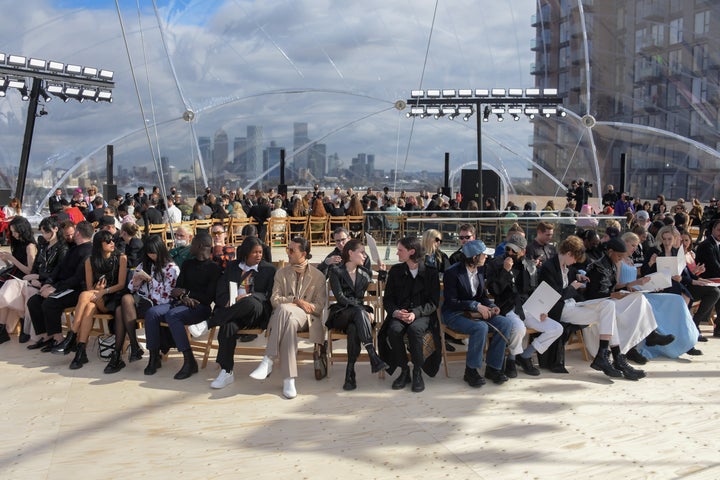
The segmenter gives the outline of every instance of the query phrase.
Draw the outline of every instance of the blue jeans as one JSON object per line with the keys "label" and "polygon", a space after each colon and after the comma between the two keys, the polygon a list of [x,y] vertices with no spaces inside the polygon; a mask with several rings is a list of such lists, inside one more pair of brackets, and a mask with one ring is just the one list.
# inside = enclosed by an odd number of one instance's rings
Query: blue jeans
{"label": "blue jeans", "polygon": [[183,352],[190,349],[189,341],[184,326],[195,324],[207,319],[210,315],[211,311],[211,307],[201,304],[193,309],[183,305],[174,307],[170,304],[162,304],[151,307],[145,314],[145,330],[147,346],[149,350],[160,349],[160,322],[165,321],[168,325],[178,351]]}
{"label": "blue jeans", "polygon": [[[486,321],[467,318],[462,311],[449,312],[442,311],[442,320],[445,325],[458,332],[470,335],[466,361],[467,368],[481,368],[484,346],[490,328],[488,323],[497,328],[507,339],[512,329],[512,321],[503,316],[497,315]],[[500,370],[503,366],[506,345],[506,341],[502,336],[494,334],[489,344],[487,355],[487,366]]]}

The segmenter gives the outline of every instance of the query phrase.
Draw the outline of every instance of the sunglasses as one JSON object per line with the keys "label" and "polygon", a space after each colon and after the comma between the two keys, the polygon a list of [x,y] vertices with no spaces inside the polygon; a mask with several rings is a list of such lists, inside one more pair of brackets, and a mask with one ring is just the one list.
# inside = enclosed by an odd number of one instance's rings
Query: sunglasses
{"label": "sunglasses", "polygon": [[348,240],[347,236],[346,238],[335,239],[334,242],[336,243],[340,243]]}
{"label": "sunglasses", "polygon": [[112,238],[108,238],[110,239],[106,239],[102,241],[107,244],[111,244],[115,242],[114,241]]}
{"label": "sunglasses", "polygon": [[440,238],[435,238],[435,242],[438,243],[442,243],[442,239]]}
{"label": "sunglasses", "polygon": [[226,232],[223,231],[214,231],[213,230],[212,235],[221,235]]}
{"label": "sunglasses", "polygon": [[473,237],[470,235],[460,235],[457,237],[461,240],[469,240]]}

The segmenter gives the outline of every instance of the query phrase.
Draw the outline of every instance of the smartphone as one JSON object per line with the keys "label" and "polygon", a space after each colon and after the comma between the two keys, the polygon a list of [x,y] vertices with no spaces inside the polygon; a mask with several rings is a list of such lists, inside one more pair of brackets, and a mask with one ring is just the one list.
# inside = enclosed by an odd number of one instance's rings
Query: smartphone
{"label": "smartphone", "polygon": [[101,283],[101,282],[105,281],[105,277],[106,277],[105,275],[101,275],[98,280],[97,283]]}

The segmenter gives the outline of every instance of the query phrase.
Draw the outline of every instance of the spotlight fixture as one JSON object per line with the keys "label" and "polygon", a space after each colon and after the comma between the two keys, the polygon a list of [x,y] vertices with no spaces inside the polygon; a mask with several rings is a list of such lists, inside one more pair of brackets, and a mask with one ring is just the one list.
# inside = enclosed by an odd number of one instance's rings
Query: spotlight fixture
{"label": "spotlight fixture", "polygon": [[558,108],[558,116],[562,117],[566,117],[567,116],[567,112],[562,108]]}
{"label": "spotlight fixture", "polygon": [[509,89],[508,90],[508,96],[521,97],[523,96],[523,89],[519,88],[511,88]]}
{"label": "spotlight fixture", "polygon": [[491,91],[492,96],[494,97],[498,97],[505,96],[506,94],[506,89],[502,88],[493,88]]}
{"label": "spotlight fixture", "polygon": [[14,88],[19,90],[22,89],[26,87],[25,80],[13,79],[9,79],[6,85],[10,88]]}
{"label": "spotlight fixture", "polygon": [[540,112],[539,108],[535,107],[526,107],[524,111],[525,115],[527,115],[531,121],[532,120],[540,113]]}
{"label": "spotlight fixture", "polygon": [[553,106],[543,106],[542,109],[542,114],[547,118],[548,118],[552,115],[556,115],[558,112],[557,108]]}
{"label": "spotlight fixture", "polygon": [[475,96],[478,97],[488,97],[490,94],[490,90],[488,89],[476,89],[475,92]]}
{"label": "spotlight fixture", "polygon": [[411,93],[411,98],[420,98],[424,97],[424,91],[422,90],[412,90]]}
{"label": "spotlight fixture", "polygon": [[464,121],[468,121],[474,112],[473,107],[469,105],[462,105],[458,107],[458,114],[464,115],[463,118]]}
{"label": "spotlight fixture", "polygon": [[53,99],[52,98],[44,87],[41,87],[40,90],[40,95],[46,103],[51,101]]}
{"label": "spotlight fixture", "polygon": [[461,97],[471,97],[473,92],[471,89],[459,89],[458,92],[458,96]]}
{"label": "spotlight fixture", "polygon": [[482,117],[483,122],[488,122],[489,120],[490,112],[490,108],[487,106],[486,105],[483,111],[483,119]]}
{"label": "spotlight fixture", "polygon": [[3,78],[0,78],[0,97],[5,97],[6,95],[6,91],[7,85],[6,87],[7,80]]}
{"label": "spotlight fixture", "polygon": [[440,114],[440,107],[436,106],[428,106],[426,110],[427,115],[435,115]]}
{"label": "spotlight fixture", "polygon": [[441,91],[438,89],[431,89],[427,90],[426,94],[428,98],[439,98],[441,94]]}
{"label": "spotlight fixture", "polygon": [[522,110],[521,106],[517,105],[513,105],[508,108],[507,113],[511,115],[512,115],[514,121],[519,121],[520,117],[519,115],[522,114]]}
{"label": "spotlight fixture", "polygon": [[55,61],[49,61],[47,67],[48,70],[52,72],[64,72],[65,66],[63,63]]}
{"label": "spotlight fixture", "polygon": [[456,95],[456,90],[452,89],[443,89],[442,92],[442,97],[448,98],[449,97],[455,97]]}
{"label": "spotlight fixture", "polygon": [[31,58],[30,58],[28,62],[28,66],[29,68],[45,70],[46,69],[47,61],[41,59]]}
{"label": "spotlight fixture", "polygon": [[21,67],[25,67],[27,62],[27,61],[26,57],[22,56],[14,55],[9,55],[7,59],[7,64],[13,66]]}
{"label": "spotlight fixture", "polygon": [[29,93],[27,89],[27,87],[22,87],[24,88],[19,89],[19,91],[21,95],[21,99],[24,101],[28,101],[29,99]]}
{"label": "spotlight fixture", "polygon": [[99,90],[97,95],[96,102],[99,101],[105,101],[111,103],[112,101],[112,92],[109,90]]}
{"label": "spotlight fixture", "polygon": [[423,107],[411,107],[411,108],[410,112],[412,116],[420,115],[425,113],[425,108]]}

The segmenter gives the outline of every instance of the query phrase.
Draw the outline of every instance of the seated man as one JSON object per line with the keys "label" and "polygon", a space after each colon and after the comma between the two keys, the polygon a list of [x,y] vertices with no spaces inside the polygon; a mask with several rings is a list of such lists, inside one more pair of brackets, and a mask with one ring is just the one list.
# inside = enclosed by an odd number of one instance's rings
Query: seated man
{"label": "seated man", "polygon": [[145,330],[148,349],[150,353],[149,363],[144,371],[145,375],[153,375],[161,367],[160,348],[160,322],[166,322],[177,348],[184,355],[184,364],[174,377],[179,380],[188,378],[193,374],[198,372],[198,366],[193,354],[184,326],[195,324],[207,319],[211,313],[211,306],[215,298],[217,283],[221,274],[220,268],[211,258],[212,241],[208,233],[199,233],[193,240],[191,246],[191,255],[195,258],[190,258],[183,263],[175,287],[171,292],[172,302],[153,306],[145,313]]}
{"label": "seated man", "polygon": [[[478,271],[478,266],[484,263],[488,249],[482,241],[474,240],[465,244],[462,249],[464,260],[453,265],[444,272],[444,300],[442,308],[443,324],[456,331],[470,335],[464,379],[471,387],[479,388],[486,382],[478,371],[482,366],[483,352],[490,324],[495,332],[488,348],[485,376],[497,384],[503,384],[508,378],[503,372],[504,353],[507,339],[511,334],[512,322],[500,314],[500,310],[487,296],[482,273]],[[469,312],[477,312],[481,318],[469,318]]]}
{"label": "seated man", "polygon": [[190,246],[193,236],[192,230],[182,224],[174,230],[174,242],[173,247],[169,252],[171,257],[176,264],[181,267],[185,260],[191,257],[190,252]]}
{"label": "seated man", "polygon": [[320,351],[325,339],[324,327],[322,323],[322,314],[327,301],[327,291],[324,275],[316,268],[309,265],[310,253],[310,243],[304,237],[294,237],[287,247],[289,264],[278,271],[275,276],[271,299],[273,310],[268,327],[270,333],[267,341],[266,354],[257,368],[249,375],[253,378],[260,380],[267,378],[271,373],[275,359],[279,359],[283,379],[283,395],[289,399],[296,398],[295,378],[297,374],[297,332],[307,327],[310,333],[310,339],[315,345],[316,352]]}
{"label": "seated man", "polygon": [[[233,382],[234,353],[237,342],[237,331],[243,329],[266,329],[272,310],[270,302],[276,271],[274,266],[262,260],[263,254],[262,243],[255,237],[246,237],[238,249],[238,259],[230,262],[218,284],[214,314],[208,322],[201,322],[198,327],[221,326],[218,336],[219,345],[217,359],[221,367],[220,375],[210,384],[212,388],[221,389]],[[235,298],[231,298],[231,282],[234,287],[232,291]]]}
{"label": "seated man", "polygon": [[[342,265],[341,253],[346,243],[351,237],[348,231],[343,227],[337,227],[333,232],[333,238],[335,245],[335,247],[318,266],[318,269],[327,277],[329,277],[330,270],[334,267]],[[371,261],[368,255],[366,256],[364,265],[365,269],[371,272],[372,270]]]}
{"label": "seated man", "polygon": [[[541,355],[563,332],[563,327],[551,318],[538,319],[526,316],[522,306],[538,285],[538,270],[535,261],[525,258],[527,242],[523,236],[517,233],[509,236],[505,244],[505,251],[503,255],[495,258],[488,263],[486,274],[489,292],[500,309],[500,314],[513,321],[513,327],[508,347],[510,352],[508,356],[505,372],[510,378],[517,375],[514,363],[520,365],[524,372],[537,377],[541,372],[533,365],[532,354],[536,351]],[[526,326],[542,333],[524,351],[522,344],[526,331]]]}

